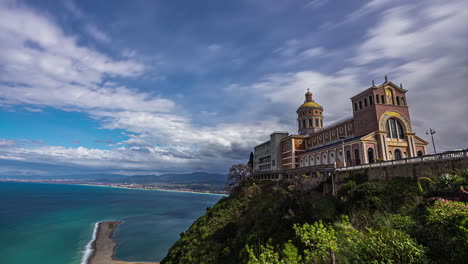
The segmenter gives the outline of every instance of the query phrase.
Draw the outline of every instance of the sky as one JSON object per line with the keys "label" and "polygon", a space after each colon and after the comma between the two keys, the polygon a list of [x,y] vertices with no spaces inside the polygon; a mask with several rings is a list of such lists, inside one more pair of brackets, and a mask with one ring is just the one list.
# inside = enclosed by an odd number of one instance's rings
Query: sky
{"label": "sky", "polygon": [[433,0],[411,1],[385,0],[355,1],[307,0],[274,1],[270,0],[132,1],[53,0],[29,1],[0,0],[0,176],[78,174],[83,173],[146,174],[179,173],[198,171],[225,173],[232,164],[246,162],[255,145],[267,140],[272,131],[297,132],[295,111],[304,100],[304,94],[309,87],[315,100],[324,107],[325,125],[352,115],[350,97],[371,86],[372,80],[382,84],[387,73],[391,82],[402,85],[408,90],[407,97],[413,128],[417,135],[429,142],[426,130],[432,128],[437,132],[434,137],[438,152],[468,147],[468,28],[468,0]]}

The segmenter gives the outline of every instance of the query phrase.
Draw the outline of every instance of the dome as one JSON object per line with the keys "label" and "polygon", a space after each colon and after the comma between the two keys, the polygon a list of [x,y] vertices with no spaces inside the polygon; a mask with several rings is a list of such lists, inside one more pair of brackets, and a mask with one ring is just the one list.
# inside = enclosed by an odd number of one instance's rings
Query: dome
{"label": "dome", "polygon": [[299,109],[306,108],[322,108],[322,106],[315,102],[311,101],[310,102],[306,102],[302,104],[299,108]]}

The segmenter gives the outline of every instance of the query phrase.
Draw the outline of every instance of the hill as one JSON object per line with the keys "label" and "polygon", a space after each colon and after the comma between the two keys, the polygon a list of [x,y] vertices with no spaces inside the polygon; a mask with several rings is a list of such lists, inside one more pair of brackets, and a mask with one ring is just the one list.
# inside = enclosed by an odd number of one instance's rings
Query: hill
{"label": "hill", "polygon": [[431,192],[418,189],[418,182],[406,179],[395,179],[383,182],[364,182],[357,176],[340,187],[338,196],[323,196],[321,187],[313,188],[309,178],[300,177],[290,182],[246,182],[232,195],[222,199],[212,208],[207,208],[206,214],[195,221],[192,225],[170,249],[162,264],[223,263],[246,263],[251,264],[264,263],[371,263],[464,263],[468,258],[468,208],[461,204],[440,199],[428,199]]}

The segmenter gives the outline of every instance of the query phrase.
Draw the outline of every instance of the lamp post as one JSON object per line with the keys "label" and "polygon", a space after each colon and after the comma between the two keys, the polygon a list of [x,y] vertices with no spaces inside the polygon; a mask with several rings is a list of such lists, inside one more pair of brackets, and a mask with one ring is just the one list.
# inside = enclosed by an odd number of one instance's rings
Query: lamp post
{"label": "lamp post", "polygon": [[434,154],[438,153],[436,151],[436,149],[433,136],[436,132],[436,131],[431,128],[430,129],[426,131],[426,135],[429,135],[430,133],[431,137],[434,150]]}
{"label": "lamp post", "polygon": [[343,167],[346,167],[346,158],[345,153],[344,142],[345,136],[340,136],[340,138],[342,141],[342,155]]}

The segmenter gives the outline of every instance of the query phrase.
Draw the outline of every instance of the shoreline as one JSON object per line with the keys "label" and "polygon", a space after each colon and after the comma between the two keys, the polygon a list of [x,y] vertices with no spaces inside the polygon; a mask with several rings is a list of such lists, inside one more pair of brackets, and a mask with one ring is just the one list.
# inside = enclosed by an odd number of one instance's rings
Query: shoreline
{"label": "shoreline", "polygon": [[86,183],[61,181],[47,180],[23,180],[7,179],[9,180],[4,179],[0,179],[0,182],[9,182],[32,183],[55,184],[74,185],[99,187],[116,188],[133,190],[156,191],[183,193],[200,194],[209,195],[226,196],[230,195],[222,193],[206,192],[198,191],[184,190],[164,189],[160,188],[156,188],[150,189],[138,187],[122,186],[118,186],[106,184],[92,183]]}
{"label": "shoreline", "polygon": [[115,253],[115,248],[118,244],[112,238],[115,230],[117,226],[124,222],[121,221],[104,221],[96,223],[96,227],[93,233],[93,242],[91,243],[91,247],[92,251],[90,255],[82,264],[160,264],[160,262],[156,262],[126,261],[119,260],[114,257]]}

